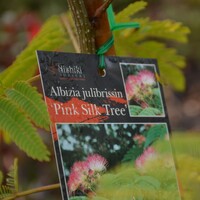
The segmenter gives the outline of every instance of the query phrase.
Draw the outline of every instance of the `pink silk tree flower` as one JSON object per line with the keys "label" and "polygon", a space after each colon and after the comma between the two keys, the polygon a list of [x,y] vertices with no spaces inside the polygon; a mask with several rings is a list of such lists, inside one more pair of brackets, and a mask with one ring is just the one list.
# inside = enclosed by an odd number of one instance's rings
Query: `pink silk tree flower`
{"label": "pink silk tree flower", "polygon": [[75,192],[77,190],[79,190],[85,193],[92,191],[92,188],[94,188],[99,178],[106,169],[107,163],[108,163],[106,159],[98,154],[94,154],[87,157],[86,161],[78,161],[73,164],[69,177],[67,185],[68,185],[69,193],[71,194]]}
{"label": "pink silk tree flower", "polygon": [[81,183],[80,174],[75,172],[72,172],[69,177],[68,183],[67,183],[70,194],[71,193],[75,192],[79,187]]}
{"label": "pink silk tree flower", "polygon": [[87,159],[88,165],[90,170],[97,172],[100,172],[106,170],[106,167],[108,163],[106,159],[103,157],[97,154],[93,154],[95,155],[88,156]]}
{"label": "pink silk tree flower", "polygon": [[135,164],[136,168],[144,168],[142,167],[146,164],[145,163],[151,160],[153,160],[157,157],[156,154],[155,149],[152,147],[148,147],[143,153],[143,154],[136,159]]}
{"label": "pink silk tree flower", "polygon": [[156,82],[154,73],[148,70],[141,70],[137,75],[140,80],[142,84],[147,85],[154,85]]}
{"label": "pink silk tree flower", "polygon": [[137,96],[138,90],[140,86],[140,80],[137,76],[133,75],[129,75],[126,80],[125,87],[126,87],[126,91],[128,100],[130,100],[133,96]]}
{"label": "pink silk tree flower", "polygon": [[85,185],[87,184],[86,181],[87,183],[87,178],[89,174],[89,168],[87,162],[83,161],[79,161],[74,163],[71,169],[71,171],[68,182],[68,186],[70,193],[71,193],[81,188],[84,189]]}

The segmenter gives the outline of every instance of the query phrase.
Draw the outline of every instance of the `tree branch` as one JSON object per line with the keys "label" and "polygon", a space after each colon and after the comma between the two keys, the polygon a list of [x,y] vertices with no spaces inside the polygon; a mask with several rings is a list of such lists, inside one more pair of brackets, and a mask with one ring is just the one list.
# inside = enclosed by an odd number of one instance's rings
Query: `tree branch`
{"label": "tree branch", "polygon": [[97,18],[101,16],[106,10],[113,1],[114,0],[109,0],[105,1],[102,5],[103,6],[101,6],[97,9],[95,13],[94,18]]}
{"label": "tree branch", "polygon": [[[113,0],[107,0],[105,3],[104,0],[84,0],[85,5],[88,15],[88,17],[93,27],[95,36],[95,44],[96,50],[100,48],[103,44],[105,44],[112,35],[112,32],[111,32],[106,12],[101,12],[104,11],[105,11],[112,1]],[[112,46],[105,55],[115,55],[115,51],[114,46]],[[100,14],[99,16],[95,14],[96,12]],[[99,17],[94,17],[95,15]],[[96,11],[99,10],[98,12]]]}
{"label": "tree branch", "polygon": [[14,195],[10,197],[4,198],[4,200],[13,200],[17,198],[30,195],[36,193],[47,191],[56,189],[60,188],[60,184],[52,184],[54,185],[50,185],[37,188],[21,192],[19,192]]}
{"label": "tree branch", "polygon": [[93,28],[89,20],[86,8],[85,7],[84,0],[67,0],[68,2],[68,4],[72,14],[76,28],[78,36],[80,48],[82,53],[95,53],[95,37]]}
{"label": "tree branch", "polygon": [[31,83],[36,81],[40,79],[40,75],[39,74],[27,80],[28,83]]}

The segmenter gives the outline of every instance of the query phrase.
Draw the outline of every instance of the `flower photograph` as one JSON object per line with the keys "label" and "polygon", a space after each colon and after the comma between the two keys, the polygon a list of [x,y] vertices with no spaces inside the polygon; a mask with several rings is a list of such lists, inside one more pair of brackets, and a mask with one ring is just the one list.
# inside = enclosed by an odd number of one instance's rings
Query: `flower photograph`
{"label": "flower photograph", "polygon": [[136,200],[166,200],[171,199],[176,200],[180,200],[173,157],[166,124],[138,124],[132,123],[130,124],[57,124],[58,137],[66,185],[70,200],[127,200],[133,199]]}
{"label": "flower photograph", "polygon": [[121,68],[123,76],[126,94],[127,99],[129,107],[129,112],[131,117],[138,116],[145,116],[149,117],[154,116],[164,116],[163,102],[162,101],[160,89],[159,85],[156,79],[156,72],[155,65],[139,64],[133,64],[121,63]]}

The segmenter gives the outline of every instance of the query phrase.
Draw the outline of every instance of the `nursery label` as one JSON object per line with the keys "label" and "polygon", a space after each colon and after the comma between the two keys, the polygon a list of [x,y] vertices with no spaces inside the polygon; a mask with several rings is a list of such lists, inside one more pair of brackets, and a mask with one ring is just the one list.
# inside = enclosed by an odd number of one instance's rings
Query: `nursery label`
{"label": "nursery label", "polygon": [[51,129],[53,137],[56,154],[58,170],[61,183],[62,193],[63,200],[77,200],[82,199],[87,200],[92,199],[97,200],[109,200],[113,199],[120,200],[128,199],[133,200],[147,199],[152,200],[159,199],[166,200],[171,199],[176,200],[180,200],[179,192],[169,136],[168,118],[164,102],[162,87],[156,78],[158,73],[156,60],[152,59],[140,59],[117,57],[106,57],[106,77],[101,77],[98,73],[98,55],[78,54],[55,52],[37,51],[38,60],[39,64],[45,98],[51,121]]}

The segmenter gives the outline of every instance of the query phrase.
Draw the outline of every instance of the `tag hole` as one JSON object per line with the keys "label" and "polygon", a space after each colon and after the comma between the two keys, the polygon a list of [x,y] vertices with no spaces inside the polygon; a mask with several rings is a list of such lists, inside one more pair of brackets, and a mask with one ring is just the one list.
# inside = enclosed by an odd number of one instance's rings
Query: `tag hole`
{"label": "tag hole", "polygon": [[104,69],[98,69],[98,72],[99,76],[104,77],[106,76],[106,70]]}

